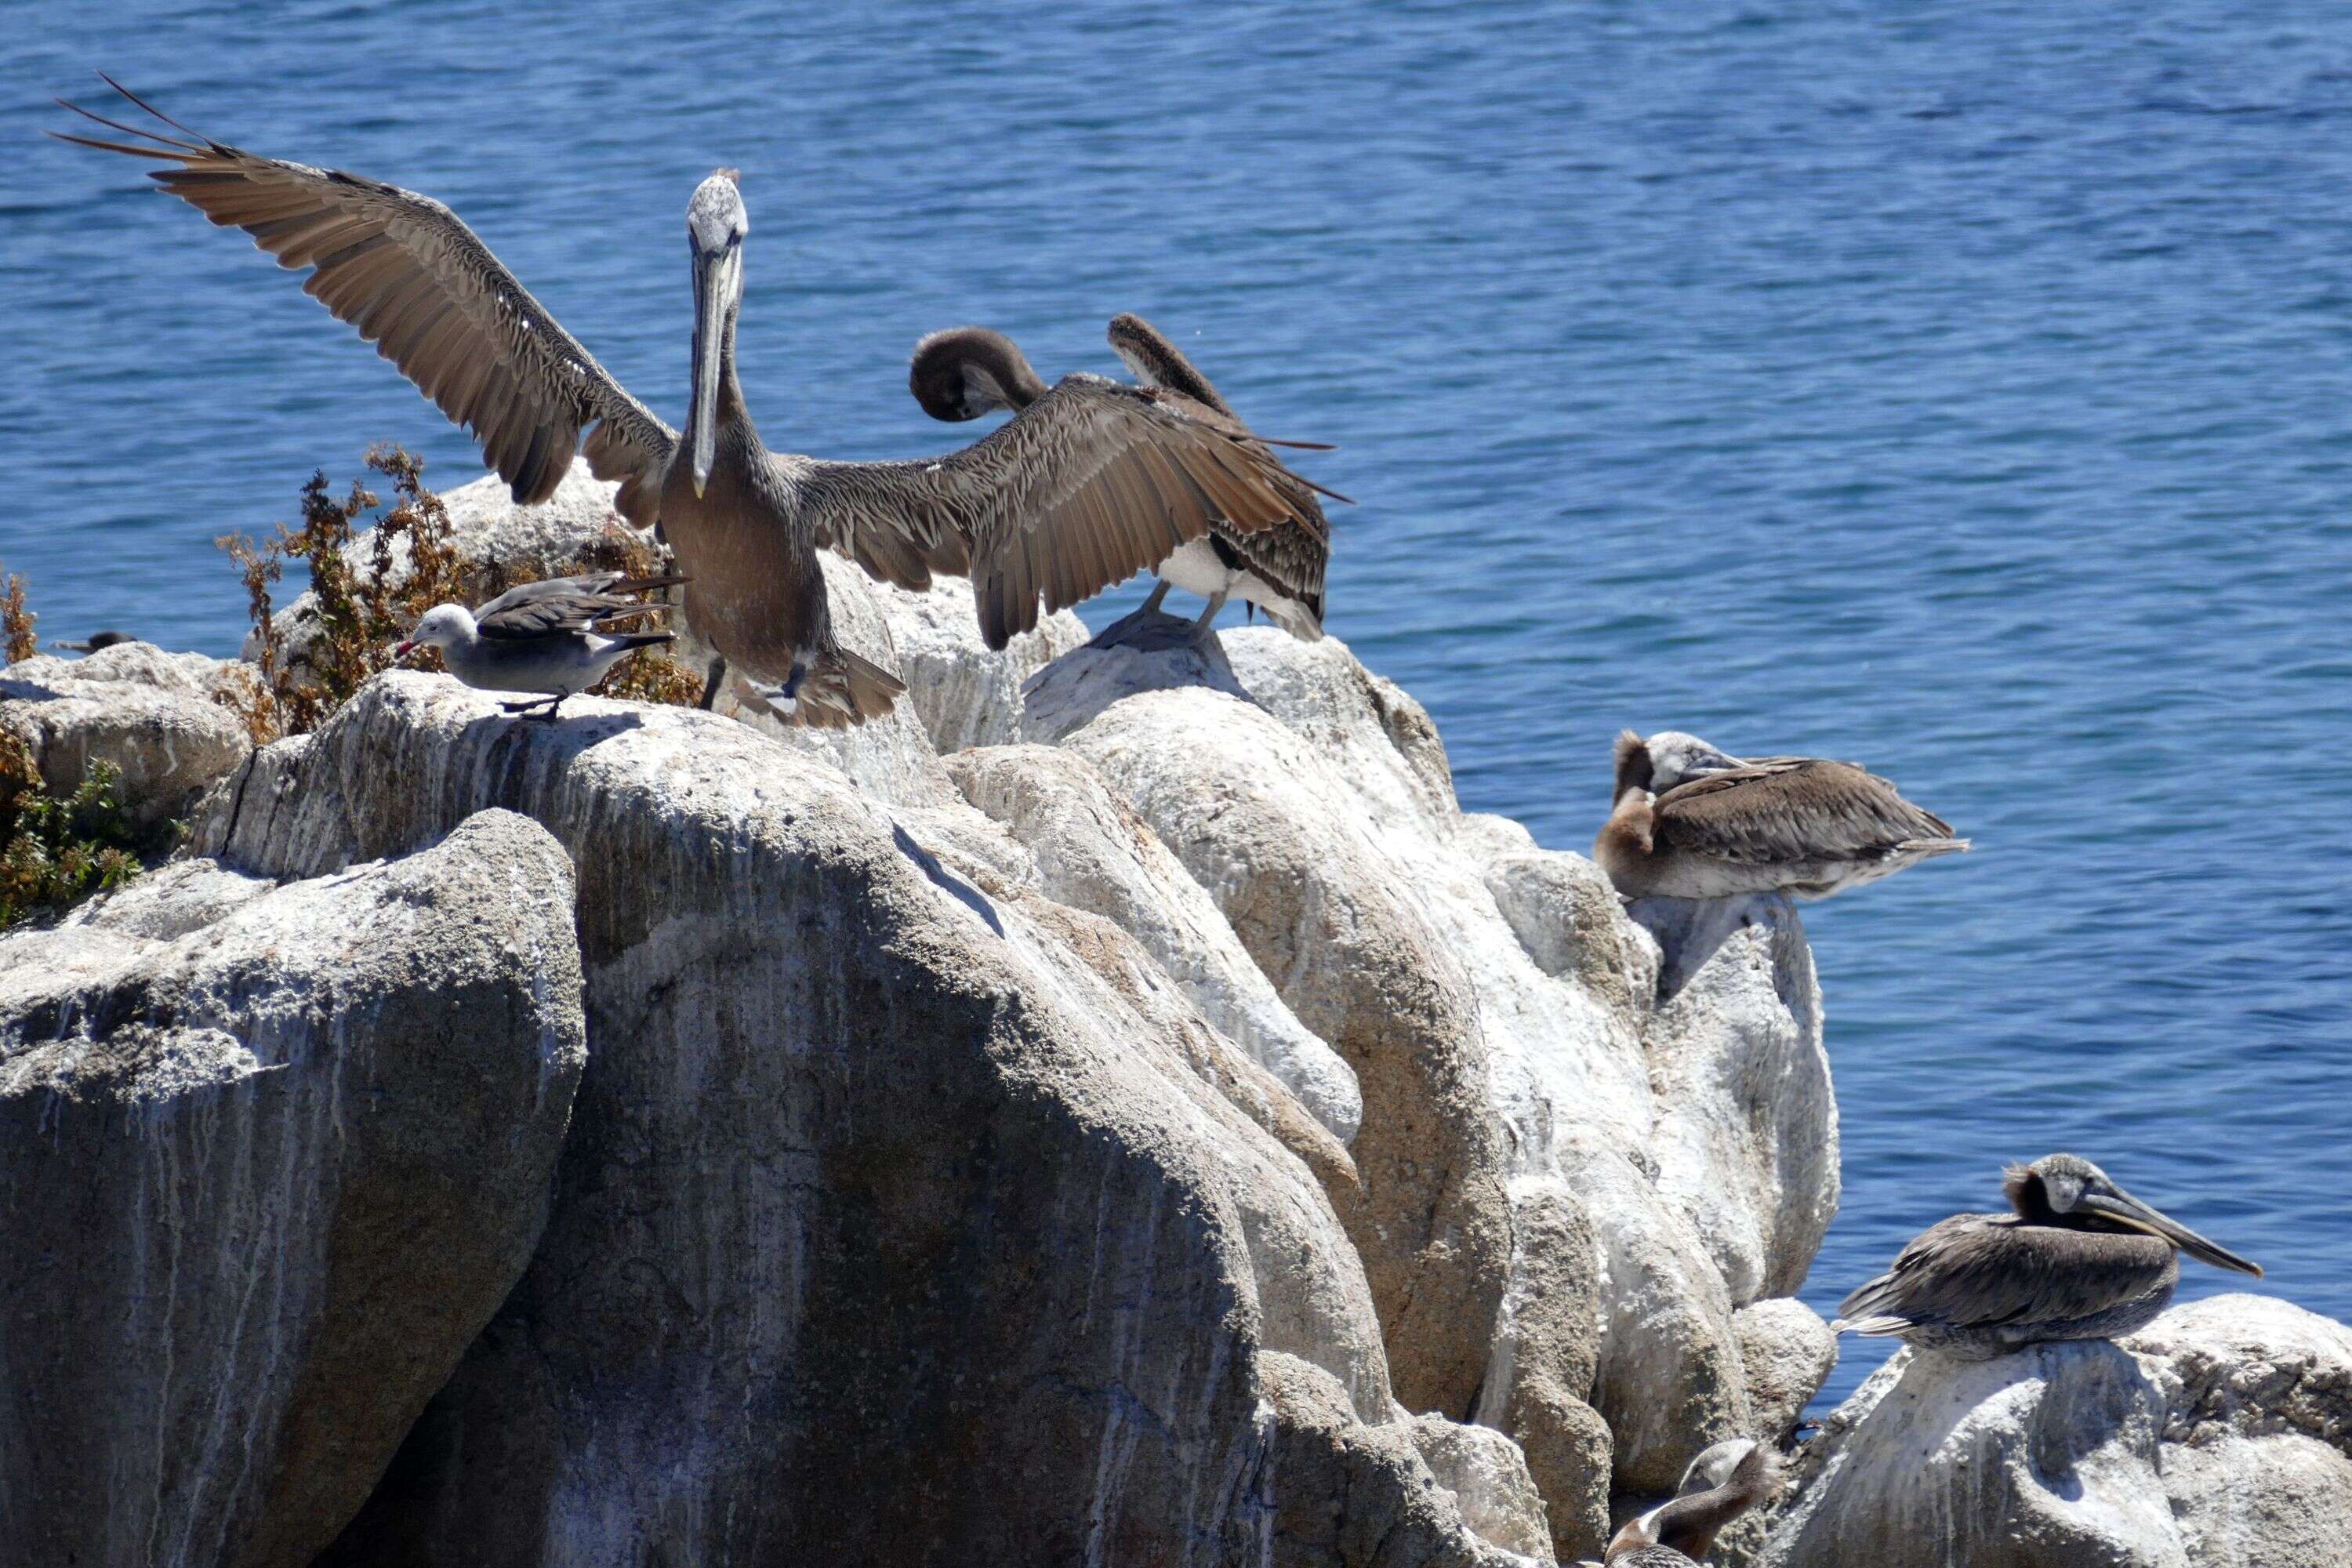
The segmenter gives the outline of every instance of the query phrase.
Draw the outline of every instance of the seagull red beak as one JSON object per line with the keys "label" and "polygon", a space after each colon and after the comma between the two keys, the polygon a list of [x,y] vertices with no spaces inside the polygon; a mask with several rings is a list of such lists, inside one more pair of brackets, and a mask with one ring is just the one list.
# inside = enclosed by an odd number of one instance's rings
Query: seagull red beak
{"label": "seagull red beak", "polygon": [[404,658],[413,651],[416,645],[413,639],[404,639],[398,644],[395,648],[395,658]]}

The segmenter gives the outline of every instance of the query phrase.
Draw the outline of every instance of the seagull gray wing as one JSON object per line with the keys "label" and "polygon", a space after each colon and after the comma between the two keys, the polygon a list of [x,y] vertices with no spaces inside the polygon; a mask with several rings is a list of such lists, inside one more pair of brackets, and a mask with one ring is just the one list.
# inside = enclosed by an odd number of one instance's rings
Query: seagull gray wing
{"label": "seagull gray wing", "polygon": [[[2160,1276],[2173,1256],[2165,1243],[2150,1236],[2025,1225],[2011,1215],[1960,1215],[1936,1224],[1907,1245],[1888,1271],[1857,1289],[1840,1304],[1838,1318],[1851,1326],[1890,1319],[1906,1325],[1970,1329],[2061,1321],[2089,1317],[2145,1289]],[[1893,1331],[1893,1321],[1876,1331]]]}
{"label": "seagull gray wing", "polygon": [[1300,517],[1282,481],[1289,473],[1265,447],[1226,421],[1199,417],[1196,405],[1172,395],[1082,374],[1068,376],[979,443],[937,459],[885,463],[804,463],[791,477],[823,542],[895,583],[916,557],[942,571],[960,555],[968,557],[984,638],[992,648],[1035,626],[1040,612],[1064,609],[1159,562],[1218,522],[1244,535]]}
{"label": "seagull gray wing", "polygon": [[1845,763],[1798,758],[1791,766],[1771,758],[1767,764],[1717,773],[1682,784],[1660,795],[1653,806],[1654,833],[1659,843],[1722,859],[1752,864],[1782,864],[1806,860],[1874,858],[1909,843],[1951,837],[1949,825],[1904,800],[1889,782]]}
{"label": "seagull gray wing", "polygon": [[483,637],[509,640],[535,638],[557,632],[578,632],[597,629],[606,621],[662,606],[630,595],[685,582],[680,575],[632,579],[616,571],[530,582],[509,590],[474,612],[478,631]]}
{"label": "seagull gray wing", "polygon": [[469,428],[519,503],[542,500],[555,490],[588,426],[587,454],[597,476],[622,481],[618,510],[641,527],[657,521],[659,488],[677,434],[625,389],[554,320],[453,212],[430,197],[359,175],[257,155],[188,132],[108,79],[125,98],[190,140],[120,124],[68,102],[65,107],[150,145],[50,133],[79,144],[172,163],[149,176],[222,226],[240,227],[284,267],[313,269],[302,287],[401,369],[450,419]]}

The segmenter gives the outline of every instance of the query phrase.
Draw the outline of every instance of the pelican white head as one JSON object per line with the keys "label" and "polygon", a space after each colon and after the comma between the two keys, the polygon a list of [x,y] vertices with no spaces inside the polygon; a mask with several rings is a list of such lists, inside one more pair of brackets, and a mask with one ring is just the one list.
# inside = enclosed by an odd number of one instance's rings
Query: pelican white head
{"label": "pelican white head", "polygon": [[748,214],[741,197],[737,170],[721,168],[697,185],[686,215],[696,299],[691,395],[687,433],[696,496],[702,495],[715,461],[717,406],[723,362],[729,357],[743,289],[742,243],[749,231]]}

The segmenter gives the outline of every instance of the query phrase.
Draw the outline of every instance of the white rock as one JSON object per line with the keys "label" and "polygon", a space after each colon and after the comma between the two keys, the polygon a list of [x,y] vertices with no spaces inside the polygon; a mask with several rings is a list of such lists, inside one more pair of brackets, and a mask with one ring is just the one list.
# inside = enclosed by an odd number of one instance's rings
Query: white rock
{"label": "white rock", "polygon": [[253,747],[245,720],[221,699],[244,697],[251,689],[252,675],[242,666],[194,654],[169,654],[148,643],[120,643],[77,661],[44,656],[0,668],[0,721],[28,746],[51,793],[70,794],[100,762],[112,764],[121,773],[120,798],[138,826],[149,828],[181,816],[203,789],[243,762]]}
{"label": "white rock", "polygon": [[2170,1310],[2129,1341],[2042,1345],[1981,1363],[1901,1351],[1832,1416],[1804,1453],[1796,1490],[1773,1524],[1761,1563],[1795,1568],[1818,1563],[1868,1562],[1891,1567],[2011,1563],[2032,1568],[2208,1568],[2341,1562],[2352,1530],[2352,1331],[2273,1299],[2228,1294]]}
{"label": "white rock", "polygon": [[1540,1563],[1554,1563],[1550,1531],[1543,1500],[1531,1479],[1521,1449],[1501,1433],[1484,1426],[1461,1425],[1432,1414],[1412,1419],[1412,1439],[1440,1486],[1452,1492],[1465,1522],[1487,1542]]}
{"label": "white rock", "polygon": [[1050,747],[1011,746],[971,751],[947,760],[948,770],[971,804],[1005,826],[1034,856],[1042,891],[1057,901],[1105,916],[1139,939],[1210,1021],[1268,1068],[1343,1143],[1355,1137],[1363,1108],[1354,1074],[1328,1045],[1301,1026],[1244,951],[1224,917],[1177,859],[1081,756]]}
{"label": "white rock", "polygon": [[415,1417],[520,1276],[548,1213],[548,1193],[584,1052],[570,865],[544,829],[507,813],[488,813],[406,857],[281,887],[184,867],[115,896],[72,925],[0,936],[0,1291],[11,1316],[0,1341],[0,1494],[12,1563],[208,1563],[241,1568],[311,1561],[360,1507]]}
{"label": "white rock", "polygon": [[345,1545],[425,1559],[453,1555],[587,1565],[636,1557],[880,1560],[934,1539],[943,1519],[975,1561],[1157,1560],[1181,1554],[1318,1563],[1322,1542],[1393,1542],[1364,1560],[1403,1565],[1514,1562],[1469,1530],[1395,1419],[1372,1297],[1318,1179],[1345,1181],[1347,1154],[1115,924],[1039,896],[978,814],[932,852],[938,818],[857,794],[835,769],[708,714],[588,700],[562,726],[489,723],[490,701],[446,681],[402,673],[377,679],[307,742],[266,749],[241,795],[218,792],[199,841],[252,876],[299,876],[428,836],[486,805],[527,810],[572,850],[595,1070],[583,1087],[548,1234],[530,1271],[417,1429]]}

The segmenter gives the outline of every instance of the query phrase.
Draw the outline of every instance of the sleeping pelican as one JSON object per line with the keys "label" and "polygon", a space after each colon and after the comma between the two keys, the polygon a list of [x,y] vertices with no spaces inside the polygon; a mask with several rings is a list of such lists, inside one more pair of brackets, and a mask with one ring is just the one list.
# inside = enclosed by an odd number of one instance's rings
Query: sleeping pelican
{"label": "sleeping pelican", "polygon": [[[1316,493],[1337,495],[1284,470],[1276,481],[1293,510],[1293,519],[1257,531],[1232,529],[1220,522],[1153,565],[1160,581],[1141,608],[1096,638],[1097,644],[1115,642],[1120,628],[1158,613],[1171,584],[1201,595],[1207,602],[1193,632],[1204,636],[1229,596],[1240,596],[1303,641],[1322,637],[1323,587],[1329,550],[1329,529]],[[918,343],[909,369],[909,388],[925,411],[941,421],[964,421],[999,410],[1023,411],[1048,391],[1045,384],[1011,339],[986,328],[962,327],[932,333]],[[1245,435],[1247,430],[1210,383],[1170,341],[1139,317],[1123,312],[1109,322],[1108,340],[1143,386],[1169,393],[1192,416]]]}
{"label": "sleeping pelican", "polygon": [[1622,896],[1705,900],[1774,891],[1815,900],[1885,877],[1926,858],[1969,849],[1969,840],[1953,837],[1948,823],[1905,801],[1892,783],[1850,763],[1788,756],[1741,760],[1680,731],[1643,738],[1628,730],[1616,741],[1614,809],[1595,843],[1594,857]]}
{"label": "sleeping pelican", "polygon": [[2143,1327],[2163,1310],[2176,1290],[2181,1250],[2214,1266],[2260,1277],[2263,1269],[2171,1220],[2124,1191],[2095,1165],[2074,1154],[2056,1153],[2005,1172],[2004,1189],[2013,1214],[1961,1214],[1937,1224],[1906,1246],[1890,1270],[1857,1289],[1841,1303],[1835,1331],[1900,1338],[1912,1345],[1964,1360],[1987,1360],[2038,1342],[2116,1338]]}
{"label": "sleeping pelican", "polygon": [[304,289],[377,346],[452,419],[470,427],[519,503],[551,494],[581,442],[596,476],[621,482],[615,506],[636,526],[661,525],[685,574],[688,621],[777,710],[822,727],[857,723],[887,710],[904,687],[895,675],[839,645],[815,552],[831,547],[885,581],[920,590],[935,570],[972,572],[982,627],[994,647],[1036,622],[1040,595],[1057,609],[1155,563],[1217,523],[1245,533],[1295,518],[1280,463],[1245,436],[1191,416],[1175,398],[1094,377],[1069,377],[978,444],[931,460],[841,463],[768,451],[751,423],[736,372],[734,341],[744,284],[748,217],[734,171],[719,170],[695,189],[687,212],[695,309],[688,412],[682,437],[625,389],[539,304],[457,216],[430,198],[370,179],[252,154],[190,132],[107,79],[127,99],[180,136],[127,126],[66,104],[138,143],[64,135],[63,140],[171,164],[152,176],[219,225],[242,227],[284,267],[313,268]]}
{"label": "sleeping pelican", "polygon": [[1627,1521],[1612,1540],[1604,1557],[1608,1568],[1688,1568],[1703,1560],[1719,1531],[1747,1510],[1770,1499],[1780,1484],[1780,1464],[1773,1449],[1741,1437],[1717,1444],[1699,1455],[1687,1468],[1674,1499]]}

